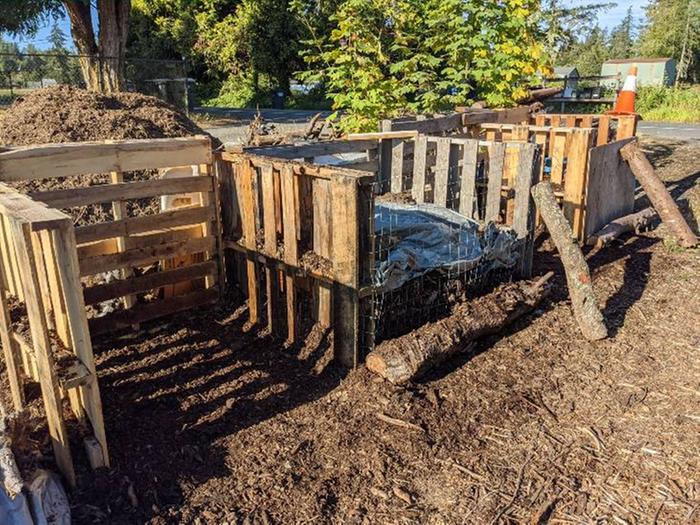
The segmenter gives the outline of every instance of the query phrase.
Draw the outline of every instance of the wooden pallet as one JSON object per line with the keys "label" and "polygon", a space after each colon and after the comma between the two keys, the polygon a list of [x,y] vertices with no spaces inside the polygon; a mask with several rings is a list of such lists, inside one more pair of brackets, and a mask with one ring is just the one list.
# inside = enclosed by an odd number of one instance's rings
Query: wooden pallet
{"label": "wooden pallet", "polygon": [[[66,395],[77,418],[89,418],[96,438],[85,445],[94,467],[109,463],[91,341],[93,335],[136,326],[140,323],[215,301],[224,282],[218,188],[211,166],[213,157],[208,136],[186,138],[42,145],[0,151],[0,180],[5,182],[67,177],[95,173],[108,173],[110,182],[93,186],[22,194],[4,185],[0,185],[0,289],[2,306],[0,328],[14,404],[19,409],[23,403],[23,373],[40,382],[57,464],[72,485],[75,479],[60,403]],[[149,215],[129,216],[127,202],[132,200],[186,194],[196,198],[186,206]],[[111,204],[113,217],[110,221],[75,227],[64,209],[104,203]],[[191,176],[128,182],[124,174],[136,170],[168,168],[175,166],[190,166]],[[8,314],[9,295],[26,304],[31,338],[13,331]],[[124,308],[88,320],[85,307],[119,299]],[[57,367],[51,350],[52,332],[73,357],[60,360],[66,366]],[[117,279],[93,278],[106,273],[117,274]],[[148,301],[140,300],[145,291],[153,297]]]}
{"label": "wooden pallet", "polygon": [[[521,271],[530,273],[532,214],[530,192],[538,148],[533,144],[505,144],[466,139],[425,136],[411,132],[396,132],[380,140],[371,134],[321,145],[257,148],[223,154],[218,171],[221,178],[224,233],[224,246],[238,253],[237,280],[247,296],[251,324],[264,324],[271,333],[286,337],[288,343],[299,342],[298,327],[302,316],[334,329],[335,355],[345,366],[357,366],[368,328],[360,326],[364,300],[371,291],[370,275],[374,265],[373,207],[376,193],[413,191],[416,200],[458,210],[474,218],[511,224],[517,232],[523,246]],[[367,171],[312,164],[317,153],[328,154],[335,151],[364,153],[352,166],[374,163],[375,169]],[[326,262],[329,270],[321,274],[302,262],[310,255]],[[314,307],[313,313],[301,309],[299,297],[310,290]],[[488,177],[477,180],[477,167],[483,156],[487,157]],[[391,140],[390,157],[377,156],[382,140]],[[486,211],[480,215],[478,201],[483,193]]]}

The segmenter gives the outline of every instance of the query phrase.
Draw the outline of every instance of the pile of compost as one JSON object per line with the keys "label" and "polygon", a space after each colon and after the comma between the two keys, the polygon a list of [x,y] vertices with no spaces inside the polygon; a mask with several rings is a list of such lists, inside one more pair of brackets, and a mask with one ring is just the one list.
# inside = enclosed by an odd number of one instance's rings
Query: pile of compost
{"label": "pile of compost", "polygon": [[54,86],[34,91],[18,99],[0,115],[0,145],[23,145],[82,141],[159,138],[167,138],[205,134],[203,130],[177,109],[157,98],[136,93],[124,93],[105,95],[69,86]]}
{"label": "pile of compost", "polygon": [[[206,134],[203,130],[176,108],[157,98],[137,93],[122,93],[106,95],[68,86],[53,86],[34,91],[18,99],[0,115],[0,145],[19,146],[35,144],[86,141],[159,138],[170,138]],[[111,182],[108,174],[92,174],[71,177],[15,182],[9,184],[22,192],[46,191],[82,187]],[[108,203],[66,209],[77,226],[112,220],[112,206]],[[157,198],[133,200],[127,203],[128,215],[132,217],[160,211]],[[124,181],[145,180],[159,176],[155,169],[124,173]],[[213,148],[219,145],[218,140],[212,137]]]}

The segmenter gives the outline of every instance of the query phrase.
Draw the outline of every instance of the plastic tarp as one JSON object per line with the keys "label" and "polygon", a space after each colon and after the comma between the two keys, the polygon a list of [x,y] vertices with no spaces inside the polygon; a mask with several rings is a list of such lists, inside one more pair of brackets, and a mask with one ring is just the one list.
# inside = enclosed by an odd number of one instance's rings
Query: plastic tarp
{"label": "plastic tarp", "polygon": [[511,268],[517,263],[517,239],[513,230],[490,223],[482,230],[478,222],[449,209],[431,204],[404,204],[377,201],[375,205],[375,233],[384,250],[388,248],[388,258],[377,261],[374,276],[374,285],[384,291],[395,290],[408,281],[431,271],[441,269],[447,271],[464,272],[483,264],[485,272],[500,268]]}

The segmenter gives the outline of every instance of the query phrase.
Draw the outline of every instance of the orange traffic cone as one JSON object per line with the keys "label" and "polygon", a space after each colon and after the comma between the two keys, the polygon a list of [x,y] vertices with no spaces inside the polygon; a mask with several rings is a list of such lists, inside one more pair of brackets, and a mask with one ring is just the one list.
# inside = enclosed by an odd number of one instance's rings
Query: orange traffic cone
{"label": "orange traffic cone", "polygon": [[617,97],[614,108],[606,113],[612,115],[631,115],[636,114],[635,109],[636,87],[638,67],[636,66],[632,66],[629,71],[622,88]]}

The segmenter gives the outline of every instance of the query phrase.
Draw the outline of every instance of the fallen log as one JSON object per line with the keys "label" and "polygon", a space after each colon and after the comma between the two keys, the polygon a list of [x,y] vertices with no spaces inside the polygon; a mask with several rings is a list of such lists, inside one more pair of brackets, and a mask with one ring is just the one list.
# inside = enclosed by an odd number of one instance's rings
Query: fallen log
{"label": "fallen log", "polygon": [[590,341],[607,338],[607,329],[603,321],[603,317],[597,305],[591,282],[589,269],[580,248],[574,240],[572,230],[557,201],[551,183],[547,182],[540,182],[532,188],[531,192],[539,212],[560,255],[564,267],[567,280],[567,284],[574,314],[583,335]]}
{"label": "fallen log", "polygon": [[656,209],[649,207],[640,211],[615,219],[587,239],[587,244],[599,249],[605,246],[625,233],[630,232],[638,233],[647,228],[649,224],[657,214]]}
{"label": "fallen log", "polygon": [[653,167],[635,140],[620,148],[620,153],[623,159],[628,162],[631,170],[644,189],[652,205],[658,213],[662,221],[668,228],[670,232],[677,240],[680,246],[687,248],[698,245],[698,239],[690,228],[664,184],[656,174]]}
{"label": "fallen log", "polygon": [[536,281],[524,281],[502,285],[491,293],[454,307],[451,315],[434,323],[429,323],[406,335],[383,342],[367,356],[366,365],[368,369],[394,384],[401,384],[416,378],[453,355],[471,348],[477,338],[500,332],[506,326],[535,308],[548,292],[547,282],[552,274],[550,273]]}

